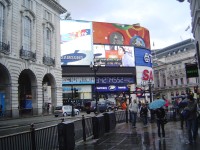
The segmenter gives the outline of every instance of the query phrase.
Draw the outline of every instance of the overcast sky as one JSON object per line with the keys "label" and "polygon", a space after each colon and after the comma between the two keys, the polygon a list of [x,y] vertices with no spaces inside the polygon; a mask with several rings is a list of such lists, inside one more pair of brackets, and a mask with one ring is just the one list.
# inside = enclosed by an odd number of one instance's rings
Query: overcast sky
{"label": "overcast sky", "polygon": [[[191,32],[191,21],[190,8],[188,1],[181,3],[175,0],[60,0],[60,4],[71,13],[72,19],[77,20],[95,21],[115,23],[128,24],[133,24],[140,23],[141,26],[146,28],[149,30],[150,34],[151,49],[164,48],[171,45],[190,38],[194,38]],[[190,29],[186,30],[189,25]]]}

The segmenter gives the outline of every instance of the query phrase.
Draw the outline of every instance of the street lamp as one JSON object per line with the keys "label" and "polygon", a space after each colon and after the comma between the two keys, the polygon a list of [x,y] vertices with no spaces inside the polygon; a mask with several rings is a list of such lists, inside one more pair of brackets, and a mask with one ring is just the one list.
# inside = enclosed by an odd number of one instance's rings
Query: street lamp
{"label": "street lamp", "polygon": [[96,113],[98,114],[99,113],[98,104],[98,100],[97,87],[96,78],[96,74],[99,68],[99,66],[94,63],[94,65],[91,61],[90,65],[90,69],[93,71],[94,71],[95,85],[94,84],[95,88],[95,93],[96,107]]}
{"label": "street lamp", "polygon": [[145,88],[146,90],[145,86],[146,88],[146,83],[147,82],[143,81],[141,83],[142,91],[143,89],[145,104],[146,102],[146,94],[145,96],[146,91]]}
{"label": "street lamp", "polygon": [[148,83],[149,89],[150,98],[150,102],[152,102],[152,87],[153,85],[151,81],[149,79]]}

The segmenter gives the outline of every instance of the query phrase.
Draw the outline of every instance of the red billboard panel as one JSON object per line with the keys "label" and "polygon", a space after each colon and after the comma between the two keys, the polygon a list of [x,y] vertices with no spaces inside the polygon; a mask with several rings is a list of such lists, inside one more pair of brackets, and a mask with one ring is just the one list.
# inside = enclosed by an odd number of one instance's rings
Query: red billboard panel
{"label": "red billboard panel", "polygon": [[146,28],[136,25],[128,25],[113,23],[96,22],[92,22],[93,26],[93,43],[96,44],[105,44],[124,45],[131,45],[139,47],[143,47],[149,49],[150,49],[150,39],[149,32]]}

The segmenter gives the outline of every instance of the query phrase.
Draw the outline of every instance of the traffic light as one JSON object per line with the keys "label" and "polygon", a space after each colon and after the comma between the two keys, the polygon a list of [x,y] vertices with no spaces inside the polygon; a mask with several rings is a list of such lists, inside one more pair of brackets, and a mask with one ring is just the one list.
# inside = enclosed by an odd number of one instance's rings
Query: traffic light
{"label": "traffic light", "polygon": [[78,89],[74,88],[74,96],[75,98],[79,97]]}

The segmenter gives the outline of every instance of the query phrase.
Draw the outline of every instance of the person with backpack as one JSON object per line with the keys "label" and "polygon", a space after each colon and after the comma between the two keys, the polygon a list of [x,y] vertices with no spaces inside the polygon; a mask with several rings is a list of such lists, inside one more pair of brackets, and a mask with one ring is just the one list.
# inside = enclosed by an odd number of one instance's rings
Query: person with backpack
{"label": "person with backpack", "polygon": [[183,109],[188,112],[188,117],[186,118],[187,124],[188,138],[188,142],[185,144],[191,144],[196,142],[197,134],[197,130],[198,132],[197,127],[197,102],[194,100],[193,95],[194,94],[189,94],[187,98],[188,98],[188,105]]}

